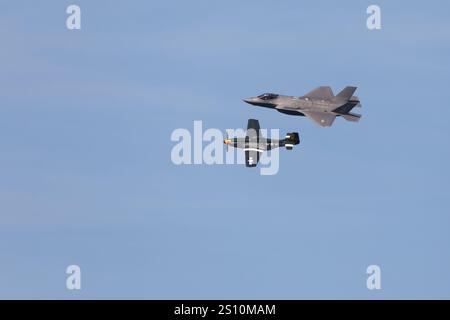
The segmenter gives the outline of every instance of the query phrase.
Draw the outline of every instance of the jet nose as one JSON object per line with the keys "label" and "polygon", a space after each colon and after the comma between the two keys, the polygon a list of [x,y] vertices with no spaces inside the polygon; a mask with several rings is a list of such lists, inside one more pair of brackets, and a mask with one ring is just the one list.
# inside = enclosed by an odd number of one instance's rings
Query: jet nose
{"label": "jet nose", "polygon": [[249,104],[254,104],[256,102],[254,97],[249,97],[251,98],[247,98],[243,99],[243,101]]}

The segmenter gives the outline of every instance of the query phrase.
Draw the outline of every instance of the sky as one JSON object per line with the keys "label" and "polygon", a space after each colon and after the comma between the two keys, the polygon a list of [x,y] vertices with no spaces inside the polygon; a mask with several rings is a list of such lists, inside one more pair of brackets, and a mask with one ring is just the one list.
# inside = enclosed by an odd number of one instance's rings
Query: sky
{"label": "sky", "polygon": [[[0,24],[0,299],[450,299],[450,168],[450,88],[450,26],[448,1],[342,1],[233,1],[84,1],[42,1],[36,6],[27,1],[1,1]],[[291,151],[280,150],[280,167],[277,175],[261,176],[259,170],[239,165],[174,165],[169,154],[176,143],[170,140],[172,131],[182,127],[192,132],[195,119],[203,121],[203,128],[245,128],[248,118],[258,118],[263,128],[299,132],[302,142]],[[318,127],[312,121],[245,104],[241,99],[267,92],[300,96],[320,85],[330,85],[335,93],[348,85],[357,85],[363,117],[357,124],[338,117],[331,128]],[[66,269],[70,265],[80,265],[82,290],[66,289]],[[81,30],[66,29],[67,7],[72,3],[81,7]],[[368,5],[380,5],[382,29],[370,31],[366,26]],[[367,290],[367,266],[378,265],[381,270],[381,290]]]}

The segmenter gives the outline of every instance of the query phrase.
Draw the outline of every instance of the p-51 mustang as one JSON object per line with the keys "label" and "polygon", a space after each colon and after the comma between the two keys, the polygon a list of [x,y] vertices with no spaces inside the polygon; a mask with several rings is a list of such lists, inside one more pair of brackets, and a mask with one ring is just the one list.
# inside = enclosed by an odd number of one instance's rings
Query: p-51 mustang
{"label": "p-51 mustang", "polygon": [[352,95],[357,88],[350,86],[345,87],[342,91],[335,96],[329,86],[321,86],[311,91],[303,96],[287,96],[271,93],[266,93],[256,97],[244,99],[245,102],[256,106],[271,108],[283,113],[291,115],[304,116],[308,117],[321,126],[326,127],[331,126],[336,116],[341,116],[348,121],[359,121],[361,115],[350,112],[354,107],[361,107],[358,97]]}
{"label": "p-51 mustang", "polygon": [[249,119],[248,121],[247,130],[245,138],[230,138],[224,139],[224,144],[237,148],[244,149],[245,155],[245,162],[247,167],[256,167],[262,152],[280,147],[286,147],[287,150],[292,150],[294,145],[296,145],[300,142],[298,133],[296,132],[286,134],[286,138],[281,140],[275,139],[269,139],[262,136],[260,129],[259,121],[255,119]]}

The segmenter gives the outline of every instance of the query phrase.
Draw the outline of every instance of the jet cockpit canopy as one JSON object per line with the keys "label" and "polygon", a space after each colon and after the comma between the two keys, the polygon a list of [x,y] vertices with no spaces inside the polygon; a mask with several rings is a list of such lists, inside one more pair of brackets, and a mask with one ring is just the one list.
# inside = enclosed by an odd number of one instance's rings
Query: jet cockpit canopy
{"label": "jet cockpit canopy", "polygon": [[263,100],[270,100],[274,99],[278,97],[278,94],[270,93],[265,93],[260,95],[257,97]]}

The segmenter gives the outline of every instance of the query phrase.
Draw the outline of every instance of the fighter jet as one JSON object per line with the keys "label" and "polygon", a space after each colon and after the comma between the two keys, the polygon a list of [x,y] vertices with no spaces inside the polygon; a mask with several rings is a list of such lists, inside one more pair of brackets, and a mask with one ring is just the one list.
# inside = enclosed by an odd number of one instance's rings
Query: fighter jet
{"label": "fighter jet", "polygon": [[337,116],[341,116],[348,121],[352,121],[357,122],[361,118],[360,114],[349,112],[355,107],[361,107],[359,99],[353,94],[357,88],[350,86],[345,87],[340,93],[334,96],[331,88],[327,86],[322,86],[315,89],[303,96],[287,96],[271,93],[265,93],[256,97],[244,99],[245,102],[256,106],[271,108],[283,113],[290,115],[305,116],[311,119],[322,127],[330,127]]}
{"label": "fighter jet", "polygon": [[255,119],[249,119],[245,138],[228,138],[224,139],[224,144],[232,147],[244,149],[245,153],[245,162],[247,167],[256,167],[260,158],[260,154],[265,151],[281,147],[286,147],[287,150],[292,150],[294,145],[300,144],[298,132],[287,133],[285,139],[281,140],[275,139],[267,139],[261,135],[259,121]]}

